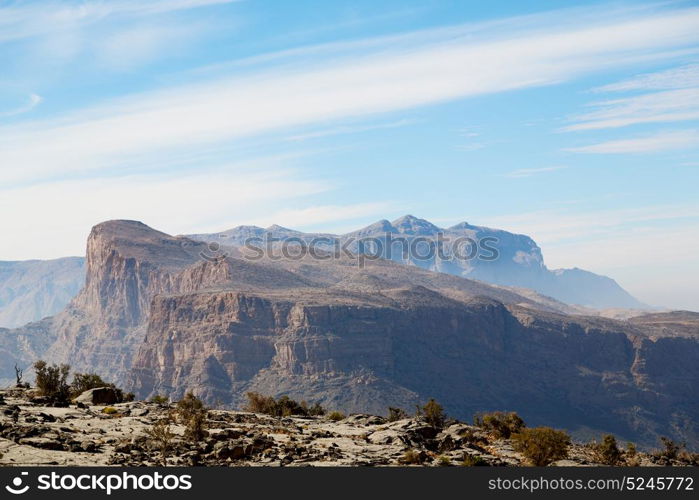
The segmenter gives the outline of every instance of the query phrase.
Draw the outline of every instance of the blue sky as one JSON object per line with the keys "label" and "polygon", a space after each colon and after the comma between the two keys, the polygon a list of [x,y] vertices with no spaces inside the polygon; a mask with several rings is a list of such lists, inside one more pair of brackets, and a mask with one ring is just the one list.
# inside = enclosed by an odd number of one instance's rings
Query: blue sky
{"label": "blue sky", "polygon": [[464,221],[529,234],[541,245],[548,267],[580,267],[612,276],[644,302],[699,310],[699,201],[699,9],[695,2],[626,2],[308,1],[136,0],[36,2],[0,0],[0,232],[0,260],[17,260],[82,254],[90,226],[113,217],[136,219],[173,234],[222,230],[239,224],[282,225],[303,230],[348,231],[380,219],[411,213],[445,226]]}

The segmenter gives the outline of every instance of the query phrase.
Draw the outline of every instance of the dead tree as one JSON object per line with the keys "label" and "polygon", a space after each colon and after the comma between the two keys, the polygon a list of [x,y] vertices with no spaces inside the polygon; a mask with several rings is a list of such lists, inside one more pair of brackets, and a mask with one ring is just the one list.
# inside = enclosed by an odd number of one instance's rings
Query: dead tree
{"label": "dead tree", "polygon": [[19,388],[22,384],[23,374],[23,369],[19,368],[15,363],[14,368],[16,376],[16,384]]}

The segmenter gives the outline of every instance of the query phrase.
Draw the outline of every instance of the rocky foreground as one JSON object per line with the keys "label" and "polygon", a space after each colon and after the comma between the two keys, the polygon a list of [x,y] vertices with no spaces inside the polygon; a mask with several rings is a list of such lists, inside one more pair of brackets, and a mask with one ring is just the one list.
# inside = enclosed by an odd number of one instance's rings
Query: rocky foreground
{"label": "rocky foreground", "polygon": [[[437,430],[418,419],[410,418],[389,422],[384,417],[356,414],[335,421],[330,417],[276,417],[239,411],[209,410],[206,417],[206,436],[196,443],[184,438],[185,427],[172,422],[164,434],[157,424],[172,415],[175,405],[138,401],[105,406],[77,403],[64,408],[47,406],[28,389],[8,389],[0,392],[0,466],[78,465],[83,466],[193,466],[384,466],[413,465],[435,466],[458,465],[520,466],[528,464],[523,456],[515,452],[509,440],[495,438],[478,427],[454,421],[448,422],[443,429]],[[572,444],[567,459],[554,462],[555,466],[600,465],[591,446]],[[625,451],[619,465],[688,465],[687,461],[667,459],[649,454]]]}

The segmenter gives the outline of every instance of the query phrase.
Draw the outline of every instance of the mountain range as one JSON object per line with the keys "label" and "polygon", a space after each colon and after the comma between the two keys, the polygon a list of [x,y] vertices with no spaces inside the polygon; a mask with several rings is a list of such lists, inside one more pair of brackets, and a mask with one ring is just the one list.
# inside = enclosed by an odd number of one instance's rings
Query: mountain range
{"label": "mountain range", "polygon": [[[108,221],[94,227],[87,241],[85,284],[76,297],[58,314],[16,329],[0,329],[0,378],[11,380],[14,362],[26,367],[37,358],[70,363],[76,371],[94,371],[143,397],[164,393],[175,400],[191,389],[210,404],[239,406],[246,391],[291,396],[349,412],[385,412],[387,405],[409,409],[431,397],[437,398],[453,416],[470,419],[478,410],[517,410],[529,423],[563,427],[582,437],[607,432],[652,447],[662,434],[699,446],[699,314],[687,312],[645,314],[624,321],[580,314],[580,309],[536,292],[519,293],[514,289],[386,259],[368,260],[361,267],[353,256],[275,260],[265,256],[252,261],[250,249],[230,244],[213,259],[210,236],[171,236],[134,221]],[[533,241],[529,255],[541,255]]]}

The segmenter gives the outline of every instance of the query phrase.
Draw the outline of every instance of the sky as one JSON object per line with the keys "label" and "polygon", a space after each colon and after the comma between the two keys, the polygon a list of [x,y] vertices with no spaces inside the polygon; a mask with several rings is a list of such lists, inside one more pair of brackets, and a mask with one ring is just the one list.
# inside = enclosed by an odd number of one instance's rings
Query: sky
{"label": "sky", "polygon": [[578,267],[613,277],[640,300],[658,306],[699,310],[699,3],[686,1],[654,2],[338,0],[332,1],[212,0],[0,1],[0,261],[82,255],[90,226],[109,219],[135,219],[171,234],[215,232],[242,224],[279,225],[307,231],[347,232],[378,220],[412,214],[446,227],[463,221],[528,234],[541,246],[548,268]]}

